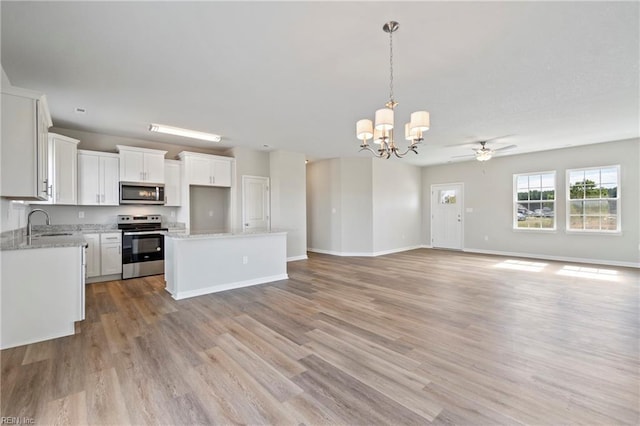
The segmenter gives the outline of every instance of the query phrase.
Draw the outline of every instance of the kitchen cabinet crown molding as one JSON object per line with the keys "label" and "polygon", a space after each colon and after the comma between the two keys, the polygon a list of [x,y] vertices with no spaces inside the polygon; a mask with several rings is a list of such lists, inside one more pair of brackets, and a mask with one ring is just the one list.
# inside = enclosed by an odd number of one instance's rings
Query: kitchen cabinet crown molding
{"label": "kitchen cabinet crown molding", "polygon": [[132,151],[145,153],[156,154],[160,154],[164,156],[165,156],[168,151],[154,149],[146,148],[135,147],[122,145],[116,145],[118,152],[125,151]]}
{"label": "kitchen cabinet crown molding", "polygon": [[179,160],[184,160],[185,158],[190,156],[193,157],[197,157],[211,159],[217,159],[229,161],[235,161],[235,158],[233,157],[218,155],[201,153],[186,151],[181,151],[178,155]]}
{"label": "kitchen cabinet crown molding", "polygon": [[53,138],[62,140],[67,142],[76,144],[77,146],[80,142],[80,140],[63,135],[55,133],[49,132],[48,134],[49,138]]}
{"label": "kitchen cabinet crown molding", "polygon": [[119,154],[107,152],[78,149],[77,152],[78,154],[93,155],[98,155],[104,157],[111,157],[120,159],[119,158]]}

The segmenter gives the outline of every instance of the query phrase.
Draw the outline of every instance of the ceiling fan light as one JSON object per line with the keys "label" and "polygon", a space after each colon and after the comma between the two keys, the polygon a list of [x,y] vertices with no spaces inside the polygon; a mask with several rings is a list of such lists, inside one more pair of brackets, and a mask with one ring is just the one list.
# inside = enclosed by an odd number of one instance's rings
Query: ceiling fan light
{"label": "ceiling fan light", "polygon": [[476,158],[477,160],[482,162],[490,160],[492,157],[492,152],[488,150],[478,150],[476,153]]}
{"label": "ceiling fan light", "polygon": [[373,138],[373,124],[371,120],[367,119],[362,119],[357,122],[356,126],[356,130],[357,138],[361,140],[367,140]]}
{"label": "ceiling fan light", "polygon": [[411,114],[410,124],[411,130],[427,131],[430,127],[430,116],[429,112],[425,111],[418,111]]}
{"label": "ceiling fan light", "polygon": [[375,129],[380,130],[392,130],[394,125],[394,111],[389,108],[383,108],[377,110],[375,114]]}

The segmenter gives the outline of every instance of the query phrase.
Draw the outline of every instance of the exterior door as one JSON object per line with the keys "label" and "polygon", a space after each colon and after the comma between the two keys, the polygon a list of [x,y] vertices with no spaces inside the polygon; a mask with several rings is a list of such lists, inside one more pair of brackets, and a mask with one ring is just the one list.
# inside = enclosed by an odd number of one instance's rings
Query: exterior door
{"label": "exterior door", "polygon": [[270,208],[269,185],[269,178],[264,177],[246,176],[242,176],[242,195],[243,217],[243,230],[262,229],[268,229],[270,226],[270,220],[269,216]]}
{"label": "exterior door", "polygon": [[442,184],[442,185],[431,185],[431,235],[432,239],[431,244],[433,248],[440,248],[462,250],[463,246],[463,184]]}

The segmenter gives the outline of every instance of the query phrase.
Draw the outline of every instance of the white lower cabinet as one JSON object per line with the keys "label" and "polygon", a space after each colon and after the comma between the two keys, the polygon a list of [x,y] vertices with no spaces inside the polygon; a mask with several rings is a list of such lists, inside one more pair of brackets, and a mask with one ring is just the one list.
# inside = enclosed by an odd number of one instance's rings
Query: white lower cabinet
{"label": "white lower cabinet", "polygon": [[122,273],[122,251],[121,232],[109,232],[100,234],[84,234],[84,237],[88,244],[86,264],[86,278],[94,278],[102,276],[108,276]]}
{"label": "white lower cabinet", "polygon": [[100,275],[100,234],[84,234],[84,237],[88,245],[86,252],[86,277],[89,278],[96,277]]}
{"label": "white lower cabinet", "polygon": [[101,252],[100,256],[101,262],[101,275],[105,275],[122,274],[122,257],[121,236],[121,232],[116,233],[104,233],[100,235],[101,239],[101,247],[100,245]]}

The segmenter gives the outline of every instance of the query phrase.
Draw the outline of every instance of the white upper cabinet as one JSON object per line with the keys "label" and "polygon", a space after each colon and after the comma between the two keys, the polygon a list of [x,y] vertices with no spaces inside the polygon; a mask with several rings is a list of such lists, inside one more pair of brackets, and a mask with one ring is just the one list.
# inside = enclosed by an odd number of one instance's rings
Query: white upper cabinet
{"label": "white upper cabinet", "polygon": [[165,206],[181,206],[181,172],[182,162],[175,160],[165,160]]}
{"label": "white upper cabinet", "polygon": [[138,182],[161,183],[165,183],[164,170],[165,166],[164,161],[164,157],[167,151],[149,149],[117,145],[118,151],[120,155],[120,180],[127,182]]}
{"label": "white upper cabinet", "polygon": [[75,139],[53,133],[49,133],[48,137],[49,183],[48,198],[47,203],[61,205],[77,205],[77,146],[80,141]]}
{"label": "white upper cabinet", "polygon": [[230,157],[218,156],[183,151],[179,154],[179,158],[183,160],[183,166],[186,171],[182,174],[186,177],[188,185],[194,185],[230,187],[232,183],[232,166],[234,159]]}
{"label": "white upper cabinet", "polygon": [[78,205],[119,205],[119,156],[115,154],[91,151],[78,150]]}
{"label": "white upper cabinet", "polygon": [[2,116],[1,145],[1,181],[0,196],[13,199],[34,200],[47,200],[49,187],[48,135],[48,129],[52,124],[45,96],[28,90],[12,87],[3,87],[1,105]]}

